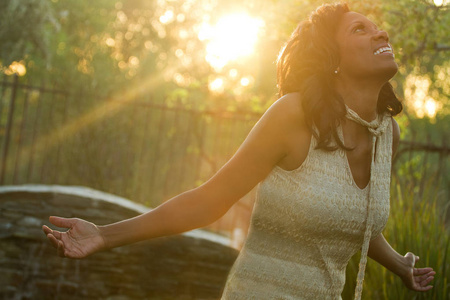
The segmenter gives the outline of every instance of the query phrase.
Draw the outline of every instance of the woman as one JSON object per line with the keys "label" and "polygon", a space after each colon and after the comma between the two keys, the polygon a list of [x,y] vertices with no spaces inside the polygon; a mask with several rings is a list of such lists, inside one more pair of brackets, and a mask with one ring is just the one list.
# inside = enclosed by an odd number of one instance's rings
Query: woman
{"label": "woman", "polygon": [[363,15],[350,11],[345,4],[321,5],[307,20],[300,23],[280,55],[278,62],[278,81],[281,98],[273,104],[256,125],[232,159],[204,185],[174,197],[150,212],[131,219],[105,226],[97,226],[84,220],[50,217],[51,224],[70,229],[66,232],[59,232],[44,226],[44,231],[61,257],[82,258],[99,251],[147,239],[179,233],[210,224],[219,218],[238,200],[260,182],[260,187],[247,240],[229,275],[222,299],[339,299],[344,286],[346,265],[351,257],[362,248],[355,298],[360,299],[367,255],[398,275],[408,288],[417,291],[427,291],[435,273],[431,268],[415,268],[418,257],[411,253],[402,256],[392,249],[381,233],[386,223],[389,210],[389,192],[391,159],[399,143],[399,127],[392,117],[403,109],[387,81],[398,71],[387,33],[379,29]]}

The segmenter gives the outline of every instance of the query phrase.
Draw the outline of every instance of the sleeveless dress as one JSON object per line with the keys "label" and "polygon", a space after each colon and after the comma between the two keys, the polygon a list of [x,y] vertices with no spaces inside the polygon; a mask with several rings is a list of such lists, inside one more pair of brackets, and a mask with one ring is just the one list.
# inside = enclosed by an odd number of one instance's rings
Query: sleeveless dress
{"label": "sleeveless dress", "polygon": [[[344,287],[346,267],[351,257],[362,247],[362,251],[355,298],[360,300],[369,240],[379,235],[387,222],[389,211],[389,194],[392,148],[392,117],[384,115],[366,125],[373,135],[371,174],[369,184],[361,190],[355,183],[344,150],[328,151],[315,149],[317,142],[312,136],[308,156],[300,167],[289,172],[277,166],[272,171],[260,185],[253,212],[247,239],[229,274],[221,300],[241,299],[340,299]],[[338,133],[343,141],[342,128],[338,126]]]}

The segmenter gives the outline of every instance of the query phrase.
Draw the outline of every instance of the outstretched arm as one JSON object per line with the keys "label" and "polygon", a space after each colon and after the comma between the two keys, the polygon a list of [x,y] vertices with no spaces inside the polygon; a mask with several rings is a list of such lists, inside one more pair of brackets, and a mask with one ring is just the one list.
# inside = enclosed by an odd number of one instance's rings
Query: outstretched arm
{"label": "outstretched arm", "polygon": [[391,247],[382,234],[381,234],[370,242],[368,256],[376,261],[401,278],[406,287],[415,291],[422,291],[422,292],[430,290],[433,286],[428,284],[433,280],[436,273],[431,267],[421,268],[415,268],[415,264],[420,258],[409,251],[404,257],[398,253]]}
{"label": "outstretched arm", "polygon": [[292,135],[302,131],[307,136],[308,130],[302,120],[301,109],[297,95],[290,94],[277,101],[265,114],[252,130],[247,138],[233,157],[222,169],[207,182],[199,187],[174,197],[151,211],[131,219],[104,226],[98,226],[80,219],[67,219],[55,217],[50,218],[51,223],[59,227],[70,228],[65,232],[55,231],[44,225],[43,230],[54,247],[58,249],[58,254],[64,257],[81,258],[98,251],[148,239],[180,233],[197,228],[203,227],[213,222],[225,214],[231,206],[247,193],[257,184],[266,177],[275,166],[288,155],[288,145]]}

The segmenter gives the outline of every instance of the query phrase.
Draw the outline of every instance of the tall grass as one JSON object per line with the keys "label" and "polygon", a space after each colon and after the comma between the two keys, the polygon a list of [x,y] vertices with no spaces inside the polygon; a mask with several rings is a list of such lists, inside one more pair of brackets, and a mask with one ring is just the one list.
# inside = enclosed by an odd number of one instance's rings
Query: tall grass
{"label": "tall grass", "polygon": [[[390,217],[383,234],[391,245],[402,255],[411,252],[421,257],[415,267],[432,267],[437,273],[432,283],[434,289],[424,293],[414,292],[406,288],[398,277],[374,261],[369,259],[366,271],[363,294],[363,299],[390,299],[394,300],[427,299],[439,300],[450,299],[450,240],[449,236],[450,230],[448,223],[449,218],[448,213],[450,203],[448,199],[448,182],[444,179],[446,175],[436,171],[433,176],[424,176],[428,172],[423,172],[418,181],[417,172],[408,172],[409,168],[404,164],[393,177],[391,188],[391,202]],[[347,272],[346,286],[342,295],[343,299],[353,299],[353,296],[358,268],[359,254],[351,259]]]}

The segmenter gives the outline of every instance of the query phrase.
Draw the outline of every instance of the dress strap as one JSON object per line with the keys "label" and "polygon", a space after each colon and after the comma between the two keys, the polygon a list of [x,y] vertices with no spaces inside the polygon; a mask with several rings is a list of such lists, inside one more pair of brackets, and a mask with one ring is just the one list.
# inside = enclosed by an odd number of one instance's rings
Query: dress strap
{"label": "dress strap", "polygon": [[368,189],[368,200],[366,216],[366,225],[363,243],[361,251],[361,256],[359,264],[359,269],[357,277],[357,283],[355,291],[355,300],[360,300],[362,295],[364,277],[365,275],[365,269],[367,262],[367,257],[372,231],[373,222],[372,220],[371,207],[374,195],[373,194],[377,187],[376,177],[372,176],[375,166],[375,158],[377,139],[379,137],[384,133],[389,124],[390,119],[387,113],[378,115],[376,119],[370,122],[363,120],[356,112],[352,110],[346,105],[347,113],[346,118],[359,124],[367,128],[372,136],[372,145],[371,160],[370,177]]}

